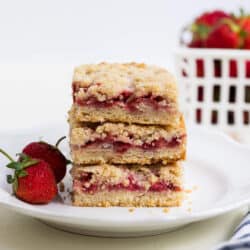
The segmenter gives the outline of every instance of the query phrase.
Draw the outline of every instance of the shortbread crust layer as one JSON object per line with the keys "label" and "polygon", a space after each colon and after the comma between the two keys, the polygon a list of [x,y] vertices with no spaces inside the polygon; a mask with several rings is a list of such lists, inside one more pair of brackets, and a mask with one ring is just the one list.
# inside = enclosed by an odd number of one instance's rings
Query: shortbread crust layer
{"label": "shortbread crust layer", "polygon": [[113,64],[102,63],[94,65],[83,65],[75,69],[72,86],[73,90],[73,98],[76,115],[79,121],[100,122],[104,121],[136,123],[145,124],[174,124],[176,120],[179,116],[177,98],[177,90],[175,80],[171,74],[164,69],[154,66],[150,66],[143,64],[130,63],[126,64]]}
{"label": "shortbread crust layer", "polygon": [[71,127],[70,138],[71,153],[74,164],[90,164],[103,163],[124,164],[128,163],[137,164],[150,164],[160,162],[166,163],[184,159],[186,151],[186,133],[183,119],[181,119],[180,124],[177,128],[170,127],[131,125],[120,123],[108,123],[98,124],[82,123],[76,122],[71,115],[70,122]]}
{"label": "shortbread crust layer", "polygon": [[147,168],[137,165],[122,165],[118,166],[105,164],[101,165],[87,166],[83,166],[75,165],[71,172],[73,179],[73,205],[78,206],[147,206],[176,206],[180,205],[183,196],[182,183],[182,167],[177,163],[171,165],[165,166],[158,164]]}

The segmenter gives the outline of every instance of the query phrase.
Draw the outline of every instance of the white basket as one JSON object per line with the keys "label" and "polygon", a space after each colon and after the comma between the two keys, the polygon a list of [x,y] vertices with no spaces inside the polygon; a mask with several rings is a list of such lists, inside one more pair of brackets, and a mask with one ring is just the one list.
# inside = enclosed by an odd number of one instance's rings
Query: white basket
{"label": "white basket", "polygon": [[175,54],[176,69],[180,93],[180,105],[188,122],[206,126],[220,128],[226,131],[242,132],[248,130],[250,133],[250,51],[244,50],[205,49],[192,49],[187,48],[177,50]]}

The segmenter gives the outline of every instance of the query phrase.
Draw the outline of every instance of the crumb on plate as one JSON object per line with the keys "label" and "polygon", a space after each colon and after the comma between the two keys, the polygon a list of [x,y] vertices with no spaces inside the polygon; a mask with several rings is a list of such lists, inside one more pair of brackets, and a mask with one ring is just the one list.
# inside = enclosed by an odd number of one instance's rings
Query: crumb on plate
{"label": "crumb on plate", "polygon": [[165,213],[168,213],[170,210],[170,208],[166,207],[165,209],[164,207],[162,211]]}
{"label": "crumb on plate", "polygon": [[59,184],[59,188],[60,192],[64,192],[65,190],[65,186],[63,182],[60,182]]}
{"label": "crumb on plate", "polygon": [[186,189],[185,192],[187,193],[191,193],[193,191],[190,189]]}

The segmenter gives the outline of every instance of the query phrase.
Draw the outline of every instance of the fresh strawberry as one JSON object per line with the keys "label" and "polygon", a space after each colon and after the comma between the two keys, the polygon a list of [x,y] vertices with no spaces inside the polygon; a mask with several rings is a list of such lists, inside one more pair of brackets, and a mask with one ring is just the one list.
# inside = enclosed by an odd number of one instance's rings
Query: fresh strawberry
{"label": "fresh strawberry", "polygon": [[20,199],[26,202],[33,204],[47,204],[56,196],[58,192],[54,174],[49,164],[42,160],[32,158],[22,153],[19,161],[15,161],[4,151],[0,149],[0,152],[7,157],[11,162],[5,166],[14,170],[14,175],[7,175],[7,182],[13,185],[13,190],[15,195]]}
{"label": "fresh strawberry", "polygon": [[250,34],[246,39],[245,37],[244,46],[243,48],[246,49],[250,49]]}
{"label": "fresh strawberry", "polygon": [[250,16],[244,16],[240,18],[238,22],[241,28],[241,33],[244,38],[243,47],[243,49],[250,49]]}
{"label": "fresh strawberry", "polygon": [[42,141],[37,142],[33,142],[29,144],[24,148],[22,152],[27,155],[31,157],[43,160],[47,162],[51,167],[54,173],[56,180],[58,184],[64,177],[66,173],[66,166],[71,162],[65,158],[65,157],[58,148],[59,144],[65,137],[61,137],[63,138],[59,139],[55,146],[52,145]]}
{"label": "fresh strawberry", "polygon": [[242,43],[242,39],[240,35],[240,28],[235,22],[230,19],[224,19],[221,23],[216,26],[209,34],[205,42],[205,47],[210,48],[231,48],[233,49],[240,48]]}
{"label": "fresh strawberry", "polygon": [[206,12],[197,18],[191,26],[192,37],[192,41],[191,42],[188,46],[192,48],[201,48],[205,46],[204,42],[208,36],[209,33],[216,24],[220,21],[225,18],[231,18],[231,16],[223,11],[217,10],[210,12]]}
{"label": "fresh strawberry", "polygon": [[198,17],[195,21],[196,24],[207,25],[205,26],[211,27],[217,24],[221,19],[226,18],[231,18],[231,15],[223,11],[219,10],[213,10],[215,11],[207,12],[203,13],[202,15]]}
{"label": "fresh strawberry", "polygon": [[193,39],[189,45],[188,43],[188,47],[193,48],[203,48],[204,46],[204,41],[201,39]]}

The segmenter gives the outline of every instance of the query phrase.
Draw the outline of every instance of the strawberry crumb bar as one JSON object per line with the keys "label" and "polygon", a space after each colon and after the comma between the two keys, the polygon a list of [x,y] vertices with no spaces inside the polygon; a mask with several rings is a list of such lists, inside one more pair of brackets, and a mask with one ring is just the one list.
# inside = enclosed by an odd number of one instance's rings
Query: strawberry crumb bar
{"label": "strawberry crumb bar", "polygon": [[160,207],[176,206],[180,205],[183,197],[182,180],[182,167],[177,163],[170,165],[154,165],[149,168],[136,165],[108,165],[108,164],[89,166],[79,166],[75,165],[71,171],[73,178],[73,205],[78,206],[90,206],[97,207],[120,206],[151,207],[162,206]]}
{"label": "strawberry crumb bar", "polygon": [[83,65],[75,69],[72,86],[73,92],[73,100],[74,104],[72,109],[78,121],[97,122],[109,121],[112,122],[120,122],[144,124],[173,125],[178,122],[180,114],[178,111],[176,82],[172,75],[164,69],[154,66],[148,66],[144,64],[132,63],[122,64],[114,63],[112,64],[103,63],[92,65]]}
{"label": "strawberry crumb bar", "polygon": [[93,164],[102,163],[125,164],[142,164],[142,165],[160,162],[165,164],[179,160],[184,159],[186,150],[186,133],[183,119],[181,119],[180,124],[177,128],[167,127],[135,125],[131,125],[120,123],[87,124],[80,124],[71,119],[71,127],[70,138],[71,154],[74,164]]}

